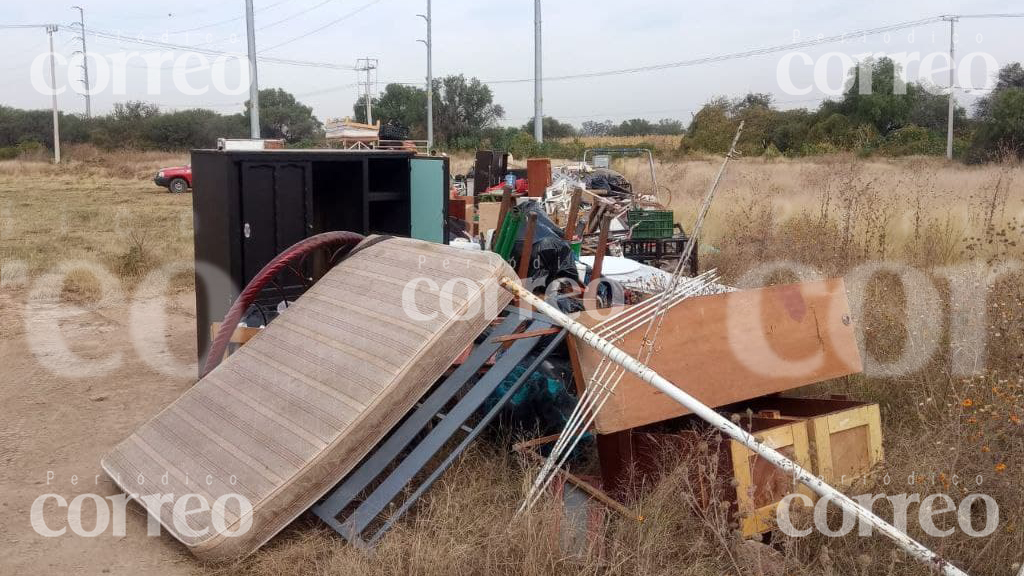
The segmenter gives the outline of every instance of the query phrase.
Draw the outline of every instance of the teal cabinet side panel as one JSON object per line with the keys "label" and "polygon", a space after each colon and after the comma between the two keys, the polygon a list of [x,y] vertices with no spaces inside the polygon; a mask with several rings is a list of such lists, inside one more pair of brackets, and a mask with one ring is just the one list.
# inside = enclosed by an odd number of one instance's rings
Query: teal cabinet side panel
{"label": "teal cabinet side panel", "polygon": [[411,236],[416,239],[438,243],[445,243],[445,204],[448,198],[448,192],[445,188],[444,160],[417,158],[411,161],[411,209],[412,215]]}

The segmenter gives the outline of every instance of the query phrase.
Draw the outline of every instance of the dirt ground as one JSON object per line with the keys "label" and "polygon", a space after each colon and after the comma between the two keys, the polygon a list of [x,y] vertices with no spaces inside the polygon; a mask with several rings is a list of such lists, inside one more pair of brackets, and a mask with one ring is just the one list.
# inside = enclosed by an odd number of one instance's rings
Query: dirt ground
{"label": "dirt ground", "polygon": [[[106,497],[119,493],[114,484],[101,472],[100,459],[112,447],[181,394],[192,382],[160,375],[137,357],[127,339],[126,308],[104,308],[62,320],[61,335],[71,343],[71,351],[82,358],[100,358],[119,353],[123,358],[119,367],[107,376],[75,379],[52,374],[31,347],[24,326],[0,340],[0,365],[4,366],[0,394],[2,426],[0,430],[0,507],[0,534],[5,552],[0,556],[0,574],[189,574],[196,567],[185,550],[170,537],[147,538],[145,513],[135,504],[128,505],[125,537],[115,537],[110,530],[94,538],[81,538],[67,530],[63,536],[47,538],[35,533],[30,524],[30,509],[38,496],[57,493],[70,502],[78,494],[93,493]],[[184,361],[194,355],[193,320],[191,296],[183,294],[168,315],[165,333],[172,351]],[[0,293],[0,315],[7,324],[20,322],[24,312],[24,292]],[[67,514],[50,499],[43,511],[49,527],[55,531],[67,526]],[[95,526],[95,510],[90,502],[83,506],[83,526],[87,530]]]}
{"label": "dirt ground", "polygon": [[[125,536],[114,536],[111,528],[93,539],[76,536],[69,528],[67,511],[50,498],[42,511],[50,530],[66,529],[62,536],[45,538],[32,529],[30,512],[34,501],[44,494],[58,494],[70,503],[78,494],[92,493],[105,497],[119,493],[100,468],[100,458],[138,426],[178,397],[195,379],[163,375],[140,358],[129,337],[129,299],[93,303],[88,279],[77,285],[73,276],[63,286],[62,303],[36,292],[32,308],[26,306],[41,274],[61,260],[92,261],[120,275],[127,298],[133,296],[132,264],[155,265],[191,257],[191,230],[179,232],[181,217],[192,210],[189,196],[172,197],[139,177],[110,174],[108,168],[78,165],[63,173],[31,165],[5,163],[0,168],[0,511],[0,574],[190,574],[197,566],[181,545],[168,536],[148,537],[146,515],[136,503],[127,507]],[[194,324],[194,297],[179,278],[170,291],[163,328],[151,310],[136,315],[141,325],[161,330],[166,339],[165,354],[182,364],[195,361]],[[61,373],[76,360],[113,358],[120,359],[110,373],[88,377],[70,377]],[[153,230],[141,262],[130,259],[141,229]],[[147,173],[154,165],[180,163],[179,159],[157,158],[146,164],[128,164],[126,169]],[[95,527],[95,504],[85,500],[82,512],[84,530]],[[61,338],[67,345],[67,352],[60,352]]]}

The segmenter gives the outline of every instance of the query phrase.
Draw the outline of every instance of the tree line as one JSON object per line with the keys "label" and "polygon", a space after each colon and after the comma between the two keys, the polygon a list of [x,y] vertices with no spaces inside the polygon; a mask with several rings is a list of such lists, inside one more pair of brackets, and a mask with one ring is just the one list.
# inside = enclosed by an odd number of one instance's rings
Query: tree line
{"label": "tree line", "polygon": [[[726,152],[739,121],[746,121],[746,133],[739,147],[746,156],[806,156],[845,151],[866,155],[943,155],[946,148],[948,96],[921,83],[900,84],[900,71],[892,60],[883,58],[853,69],[845,93],[839,98],[825,101],[815,109],[779,109],[770,95],[753,93],[737,99],[718,97],[705,104],[687,124],[671,118],[654,122],[638,118],[618,123],[587,120],[578,127],[551,117],[543,118],[546,140],[542,146],[533,140],[533,123],[502,127],[506,110],[495,101],[490,87],[475,78],[456,75],[435,79],[433,86],[435,141],[443,149],[466,150],[489,147],[507,150],[518,156],[576,157],[596,137],[664,135],[679,136],[679,147],[659,153]],[[212,147],[218,138],[245,138],[248,134],[248,102],[240,113],[227,114],[201,109],[166,112],[142,101],[117,104],[109,114],[91,119],[65,113],[61,117],[62,142],[91,143],[101,147],[180,150]],[[955,110],[955,156],[970,161],[984,161],[1013,154],[1024,159],[1024,68],[1016,62],[999,71],[993,91],[977,102],[972,112],[958,106]],[[266,138],[280,138],[295,146],[323,145],[324,126],[310,108],[282,89],[267,89],[260,92],[262,133]],[[372,102],[375,120],[401,127],[415,140],[426,140],[426,89],[418,86],[390,84]],[[29,111],[0,106],[0,157],[10,157],[30,147],[52,147],[51,111]],[[366,122],[366,101],[361,99],[353,105],[353,120]],[[860,94],[860,73],[870,70],[872,89],[869,94]]]}
{"label": "tree line", "polygon": [[[739,147],[746,155],[767,155],[808,156],[842,151],[890,156],[921,155],[942,155],[946,153],[948,124],[948,95],[919,83],[899,84],[899,70],[892,60],[884,58],[854,69],[842,98],[824,101],[816,110],[801,109],[779,110],[774,106],[770,95],[754,94],[735,100],[716,98],[694,115],[681,149],[719,153],[727,151],[733,132],[740,121],[746,121],[745,135]],[[976,104],[972,115],[959,105],[954,110],[954,156],[970,161],[985,161],[1013,154],[1024,159],[1024,71],[1019,62],[1005,66],[998,74],[993,91]],[[872,73],[872,91],[868,94],[860,94],[861,69]]]}

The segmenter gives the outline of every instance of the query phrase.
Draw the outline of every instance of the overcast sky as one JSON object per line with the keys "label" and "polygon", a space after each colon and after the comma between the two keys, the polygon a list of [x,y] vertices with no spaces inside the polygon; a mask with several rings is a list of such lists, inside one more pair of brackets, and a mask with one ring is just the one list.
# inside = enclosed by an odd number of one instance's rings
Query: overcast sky
{"label": "overcast sky", "polygon": [[[1021,0],[862,0],[857,2],[832,0],[734,0],[728,3],[657,0],[544,0],[544,76],[551,76],[653,65],[791,43],[796,31],[804,39],[917,20],[941,14],[1024,11]],[[379,59],[379,88],[389,81],[421,82],[425,75],[424,22],[415,14],[425,12],[426,0],[255,0],[258,51],[265,56],[354,66],[363,57]],[[544,113],[577,124],[587,120],[622,120],[633,117],[689,119],[702,103],[715,95],[740,96],[749,91],[773,93],[781,107],[813,106],[825,96],[819,90],[799,95],[785,94],[776,77],[783,52],[718,63],[617,76],[546,82]],[[486,80],[527,79],[533,76],[533,2],[529,0],[434,0],[434,75],[460,73]],[[83,0],[87,28],[190,46],[211,41],[204,48],[245,53],[244,1],[185,0],[170,1]],[[357,95],[357,72],[265,63],[259,68],[261,88],[282,87],[300,96],[321,119],[350,115]],[[48,108],[50,99],[33,88],[30,71],[32,60],[47,49],[44,30],[0,30],[0,104],[28,108]],[[131,61],[124,95],[109,88],[93,98],[94,112],[105,112],[114,102],[143,98],[168,108],[213,107],[222,112],[236,111],[246,96],[211,93],[189,97],[175,88],[170,63],[160,76],[160,94],[147,96],[147,73],[141,60]],[[948,52],[948,23],[933,23],[890,34],[804,49],[813,59],[835,50],[851,55],[879,52]],[[960,21],[960,55],[981,51],[991,55],[1000,65],[1024,59],[1024,19],[985,19]],[[78,18],[67,1],[6,2],[0,5],[0,24],[70,23]],[[493,84],[496,100],[506,108],[506,124],[524,124],[533,114],[533,84]],[[161,49],[89,36],[89,52],[105,56],[132,51],[157,52]],[[56,35],[56,51],[68,57],[78,48],[72,33],[63,30]],[[800,87],[813,83],[812,66],[793,63],[793,78]],[[68,91],[59,98],[64,111],[84,111],[83,98]],[[210,70],[189,75],[196,87],[210,83]],[[836,57],[829,65],[833,84],[843,73]],[[976,59],[975,85],[984,81],[981,59]],[[58,83],[66,83],[73,70],[58,69]],[[934,80],[946,84],[949,77],[939,73]],[[314,30],[341,19],[318,33]]]}

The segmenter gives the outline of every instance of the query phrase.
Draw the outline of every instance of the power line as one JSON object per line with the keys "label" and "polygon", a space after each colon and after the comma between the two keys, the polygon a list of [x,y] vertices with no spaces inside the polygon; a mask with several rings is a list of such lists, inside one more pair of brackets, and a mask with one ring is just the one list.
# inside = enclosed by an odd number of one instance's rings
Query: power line
{"label": "power line", "polygon": [[362,85],[362,83],[354,83],[350,84],[342,85],[299,94],[294,95],[299,98],[314,96],[335,92],[358,87]]}
{"label": "power line", "polygon": [[300,11],[292,15],[271,23],[262,26],[257,30],[262,30],[271,27],[279,25],[304,15],[312,11],[320,8],[328,4],[338,0],[324,0],[324,1],[306,9]]}
{"label": "power line", "polygon": [[1009,18],[1024,18],[1024,13],[991,13],[989,14],[979,14],[957,15],[952,15],[946,16],[947,18],[974,19],[986,19]]}
{"label": "power line", "polygon": [[[692,104],[684,108],[679,108],[656,110],[640,111],[617,113],[602,113],[579,115],[555,115],[550,117],[562,119],[620,118],[629,116],[638,117],[655,114],[666,114],[682,112],[692,112],[700,110],[706,103]],[[822,102],[828,98],[823,97],[806,99],[773,101],[771,105],[783,105],[816,102]],[[529,116],[515,116],[503,118],[506,120],[515,121],[518,120],[529,120],[535,117],[531,115]]]}
{"label": "power line", "polygon": [[[676,68],[688,67],[746,58],[833,43],[898,31],[922,25],[937,23],[952,16],[940,15],[912,21],[848,32],[831,36],[737,52],[710,56],[695,59],[657,64],[638,67],[544,77],[543,81],[559,81],[633,74]],[[1013,18],[1024,17],[1024,13],[1006,13],[1004,14],[977,14],[954,16],[960,18]],[[533,83],[534,78],[486,80],[480,82],[489,85]],[[419,82],[388,82],[403,85],[419,85]]]}
{"label": "power line", "polygon": [[[877,35],[941,21],[941,17],[936,16],[928,18],[873,28],[854,31],[832,36],[773,46],[688,60],[649,65],[639,67],[546,77],[542,80],[549,81],[558,81],[631,74],[677,68],[688,67],[731,60],[740,59],[809,47],[857,38]],[[491,85],[533,82],[534,78],[520,79],[493,80],[484,82]]]}
{"label": "power line", "polygon": [[318,33],[360,13],[365,10],[383,1],[384,0],[374,0],[350,12],[339,18],[329,22],[322,26],[290,39],[261,50],[261,52],[267,52],[290,44],[309,37]]}
{"label": "power line", "polygon": [[[174,44],[140,38],[135,38],[98,30],[92,29],[87,31],[88,35],[106,39],[164,49],[172,51],[185,51],[214,56],[226,56],[245,57],[245,54]],[[353,67],[330,63],[259,56],[258,59],[262,62],[273,64],[351,71]],[[72,28],[61,26],[62,29],[69,31],[76,31]]]}
{"label": "power line", "polygon": [[[283,23],[301,16],[337,0],[325,0],[311,7],[277,21],[256,28],[257,31],[261,31],[271,27],[275,27]],[[204,46],[216,44],[219,41],[204,42],[196,45],[197,46]]]}
{"label": "power line", "polygon": [[[170,34],[179,34],[214,28],[227,24],[239,21],[244,21],[244,16],[237,16],[231,18],[196,27],[168,32]],[[256,12],[260,12],[265,11],[286,3],[289,0],[281,0],[268,6],[256,10]]]}

